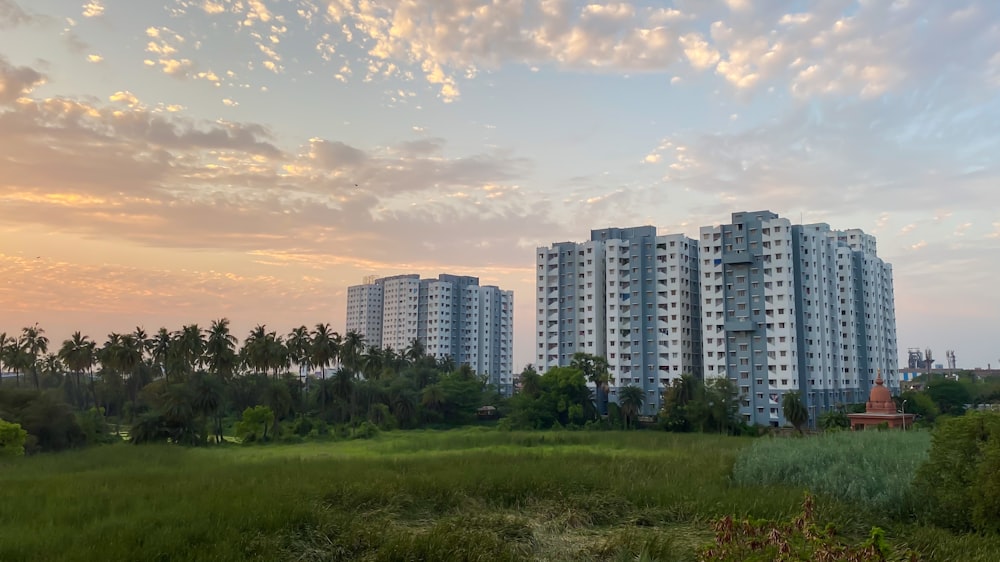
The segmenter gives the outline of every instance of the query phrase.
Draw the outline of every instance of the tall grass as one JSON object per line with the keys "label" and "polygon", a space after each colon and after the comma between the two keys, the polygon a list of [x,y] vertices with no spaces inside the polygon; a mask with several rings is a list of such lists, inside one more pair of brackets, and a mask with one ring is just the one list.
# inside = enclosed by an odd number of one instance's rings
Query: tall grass
{"label": "tall grass", "polygon": [[910,485],[917,469],[927,459],[931,434],[922,431],[894,432],[865,431],[828,433],[801,439],[789,438],[762,439],[743,450],[736,460],[733,473],[734,482],[742,486],[765,485],[788,485],[804,487],[818,494],[824,494],[852,504],[898,516],[906,516],[911,508]]}
{"label": "tall grass", "polygon": [[[709,435],[682,435],[653,432],[505,432],[469,429],[458,431],[391,432],[369,441],[197,449],[162,446],[137,447],[122,445],[26,458],[0,465],[0,561],[11,560],[220,560],[689,560],[712,535],[708,520],[724,516],[786,519],[799,509],[803,488],[785,485],[749,488],[733,486],[730,477],[738,453],[753,441]],[[952,535],[944,532],[933,548],[941,548]],[[955,542],[976,553],[970,543]]]}

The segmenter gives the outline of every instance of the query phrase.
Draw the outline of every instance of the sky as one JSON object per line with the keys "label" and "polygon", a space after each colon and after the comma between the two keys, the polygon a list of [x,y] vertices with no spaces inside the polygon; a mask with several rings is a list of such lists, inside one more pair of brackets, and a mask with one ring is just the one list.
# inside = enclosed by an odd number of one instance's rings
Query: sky
{"label": "sky", "polygon": [[260,322],[281,333],[323,321],[344,328],[346,289],[369,275],[462,273],[515,292],[515,369],[533,361],[534,249],[560,241],[586,241],[591,229],[652,224],[662,233],[696,235],[702,225],[727,223],[734,211],[768,209],[799,222],[862,229],[877,236],[879,255],[894,265],[899,350],[931,347],[938,359],[955,349],[960,367],[1000,366],[997,322],[1000,312],[1000,2],[993,0],[772,0],[693,0],[593,3],[564,0],[75,0],[0,0],[0,331],[11,333],[37,322],[56,343],[77,329],[101,341],[110,331],[156,330],[228,317],[238,337]]}

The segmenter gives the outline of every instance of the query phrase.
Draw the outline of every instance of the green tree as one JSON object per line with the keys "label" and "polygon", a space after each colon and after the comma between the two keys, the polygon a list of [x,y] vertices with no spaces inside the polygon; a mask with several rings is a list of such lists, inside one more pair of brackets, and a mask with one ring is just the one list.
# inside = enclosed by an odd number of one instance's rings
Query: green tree
{"label": "green tree", "polygon": [[926,499],[929,504],[921,511],[935,523],[959,531],[1000,532],[1000,414],[992,413],[970,412],[964,416],[949,419],[941,423],[934,433],[928,460],[919,468],[913,484],[916,497]]}
{"label": "green tree", "polygon": [[9,457],[23,456],[25,451],[25,444],[28,433],[19,424],[13,423],[0,419],[0,458]]}
{"label": "green tree", "polygon": [[266,406],[259,405],[245,410],[237,427],[237,432],[241,439],[245,441],[267,441],[268,437],[268,429],[275,423],[275,414]]}
{"label": "green tree", "polygon": [[9,367],[8,361],[10,348],[16,344],[16,340],[8,335],[5,331],[0,334],[0,373],[4,373],[4,366]]}
{"label": "green tree", "polygon": [[697,409],[690,406],[695,402],[704,399],[704,387],[701,381],[690,374],[684,374],[679,378],[674,380],[670,386],[666,388],[663,397],[663,405],[660,412],[660,422],[664,429],[669,431],[684,432],[693,431],[696,427],[704,429],[704,417],[694,421],[692,414]]}
{"label": "green tree", "polygon": [[818,426],[827,431],[833,431],[850,428],[850,419],[843,410],[838,409],[828,411],[820,415],[818,419]]}
{"label": "green tree", "polygon": [[901,406],[903,400],[906,401],[905,409],[907,413],[913,414],[920,420],[933,423],[937,416],[941,413],[935,401],[925,392],[911,391],[903,392],[898,401]]}
{"label": "green tree", "polygon": [[184,368],[186,375],[204,366],[206,357],[207,342],[204,331],[196,324],[184,325],[175,338],[175,342],[178,347],[178,351],[183,360]]}
{"label": "green tree", "polygon": [[206,332],[207,339],[205,343],[204,355],[210,373],[223,379],[227,379],[233,375],[237,361],[236,347],[238,342],[236,337],[231,334],[229,326],[230,322],[226,317],[213,321],[210,327]]}
{"label": "green tree", "polygon": [[348,369],[353,373],[358,373],[362,371],[363,359],[364,351],[366,346],[364,336],[353,330],[346,333],[340,346],[339,354],[342,365]]}
{"label": "green tree", "polygon": [[521,375],[522,390],[511,398],[510,403],[512,425],[517,428],[532,429],[543,429],[551,427],[557,423],[564,426],[571,424],[582,425],[597,416],[592,398],[592,394],[581,370],[571,367],[555,367],[540,376],[531,369],[526,368]]}
{"label": "green tree", "polygon": [[583,352],[575,352],[571,361],[570,366],[579,370],[583,373],[586,381],[594,385],[597,399],[597,410],[602,415],[607,415],[607,408],[609,384],[611,380],[607,360],[603,357],[590,354]]}
{"label": "green tree", "polygon": [[221,443],[223,439],[222,432],[222,419],[221,415],[224,396],[224,382],[218,375],[203,373],[194,374],[190,381],[192,406],[193,413],[202,417],[202,435],[207,441],[208,435],[207,425],[213,421],[213,433],[217,443]]}
{"label": "green tree", "polygon": [[312,345],[310,353],[310,362],[313,367],[320,369],[322,379],[326,379],[326,369],[337,360],[339,352],[338,345],[339,335],[331,330],[329,324],[323,323],[318,323],[315,327],[312,333]]}
{"label": "green tree", "polygon": [[637,417],[645,400],[645,394],[642,388],[632,385],[628,385],[618,389],[618,401],[624,420],[625,428],[629,429],[635,424],[637,428]]}
{"label": "green tree", "polygon": [[940,412],[952,415],[962,415],[965,411],[965,405],[971,402],[971,397],[968,388],[960,382],[950,379],[943,378],[930,381],[926,388],[926,393],[936,404]]}
{"label": "green tree", "polygon": [[29,360],[25,366],[29,369],[33,377],[36,390],[40,390],[41,387],[39,373],[39,357],[48,351],[49,339],[44,335],[45,331],[36,324],[33,326],[23,328],[20,343],[22,351],[27,354]]}
{"label": "green tree", "polygon": [[74,387],[77,407],[82,408],[86,407],[87,394],[82,391],[84,387],[81,380],[84,371],[91,369],[95,359],[94,354],[95,344],[86,336],[77,331],[72,334],[70,338],[64,341],[58,353],[61,359],[74,375],[75,379]]}
{"label": "green tree", "polygon": [[292,330],[288,335],[286,341],[286,346],[290,361],[298,367],[301,376],[308,376],[310,368],[310,364],[312,343],[312,339],[307,326],[303,325]]}
{"label": "green tree", "polygon": [[782,398],[782,411],[785,418],[795,429],[798,433],[802,434],[802,429],[808,422],[809,416],[808,411],[798,392],[786,392]]}

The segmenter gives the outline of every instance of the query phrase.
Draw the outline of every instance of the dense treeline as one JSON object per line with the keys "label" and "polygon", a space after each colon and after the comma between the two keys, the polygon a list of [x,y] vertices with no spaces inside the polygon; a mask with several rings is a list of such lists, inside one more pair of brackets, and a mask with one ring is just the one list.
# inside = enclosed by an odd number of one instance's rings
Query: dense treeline
{"label": "dense treeline", "polygon": [[[283,335],[258,324],[240,343],[223,317],[204,329],[193,323],[172,332],[163,327],[151,335],[140,327],[129,333],[110,333],[101,343],[77,331],[59,344],[50,341],[41,327],[31,326],[12,336],[0,332],[0,371],[14,374],[0,386],[0,418],[18,424],[30,434],[25,446],[29,452],[61,449],[107,440],[109,424],[128,433],[133,442],[169,441],[188,444],[220,442],[229,434],[248,441],[327,436],[364,436],[381,429],[452,426],[475,422],[480,406],[494,406],[490,416],[502,417],[501,427],[513,429],[658,427],[670,431],[757,434],[759,430],[739,422],[737,390],[725,378],[706,383],[687,374],[663,391],[663,407],[656,418],[639,418],[646,396],[640,387],[616,387],[614,400],[610,400],[612,379],[605,359],[578,352],[569,366],[538,373],[529,364],[520,375],[520,392],[507,400],[467,366],[457,366],[451,358],[431,358],[416,339],[403,352],[368,345],[359,333],[338,334],[326,323],[298,327]],[[956,380],[940,378],[929,381],[925,390],[908,392],[899,397],[899,407],[918,415],[919,424],[932,424],[938,416],[962,414],[967,405],[1000,399],[1000,383],[977,381],[967,374]],[[807,425],[833,430],[850,425],[846,413],[864,405],[848,405],[812,420],[797,394],[787,393],[781,403],[787,419],[800,431]]]}
{"label": "dense treeline", "polygon": [[[283,336],[258,324],[241,343],[230,331],[228,319],[219,319],[206,329],[191,324],[173,332],[163,328],[151,336],[139,327],[132,333],[111,333],[101,344],[78,331],[56,348],[38,326],[24,328],[16,338],[0,333],[0,370],[15,374],[0,390],[0,418],[20,424],[32,437],[28,450],[56,450],[88,443],[87,431],[107,420],[128,426],[133,442],[170,441],[192,445],[221,440],[230,429],[249,440],[326,434],[329,430],[396,428],[473,423],[480,405],[503,404],[497,392],[465,365],[457,366],[451,358],[434,359],[416,339],[403,353],[367,345],[362,336],[350,332],[342,336],[322,322],[312,329],[302,326]],[[55,431],[32,424],[35,419],[65,420]]]}

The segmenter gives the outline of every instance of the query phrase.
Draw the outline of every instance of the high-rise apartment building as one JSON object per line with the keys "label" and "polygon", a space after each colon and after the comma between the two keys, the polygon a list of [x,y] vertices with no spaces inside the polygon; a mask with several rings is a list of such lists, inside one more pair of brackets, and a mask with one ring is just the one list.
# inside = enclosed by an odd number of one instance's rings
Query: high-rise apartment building
{"label": "high-rise apartment building", "polygon": [[827,224],[794,225],[770,211],[734,213],[729,224],[701,228],[699,244],[705,377],[727,377],[740,392],[740,417],[749,424],[782,425],[785,421],[780,407],[783,394],[797,391],[810,411],[810,420],[838,405],[864,401],[880,369],[889,381],[897,381],[895,321],[891,266],[876,256],[875,238],[858,230],[834,231]]}
{"label": "high-rise apartment building", "polygon": [[422,279],[416,274],[370,279],[366,284],[348,287],[347,330],[363,334],[368,344],[403,351],[416,339],[423,344],[427,353],[439,359],[450,357],[459,365],[467,364],[478,374],[490,376],[490,382],[509,395],[513,387],[513,293],[494,286],[480,286],[477,277],[442,274],[436,279]]}
{"label": "high-rise apartment building", "polygon": [[592,230],[589,242],[562,242],[536,249],[536,357],[539,370],[568,365],[578,350],[607,358],[613,380],[609,397],[615,401],[617,389],[628,384],[641,387],[648,395],[642,413],[655,414],[662,404],[662,391],[682,374],[729,379],[739,394],[739,415],[747,424],[784,425],[781,401],[786,392],[799,392],[814,423],[819,414],[841,405],[865,401],[879,371],[890,385],[898,385],[896,336],[892,267],[877,256],[875,238],[857,229],[838,231],[825,224],[796,225],[769,211],[734,213],[730,224],[702,227],[697,242],[682,235],[658,235],[654,226]]}
{"label": "high-rise apartment building", "polygon": [[701,350],[697,242],[682,235],[658,235],[654,226],[592,230],[590,240],[582,243],[562,242],[536,250],[537,290],[536,358],[539,370],[569,365],[576,351],[606,357],[612,379],[608,398],[615,401],[618,388],[629,385],[641,387],[646,393],[642,414],[654,414],[660,409],[662,390],[683,374],[701,375]]}

